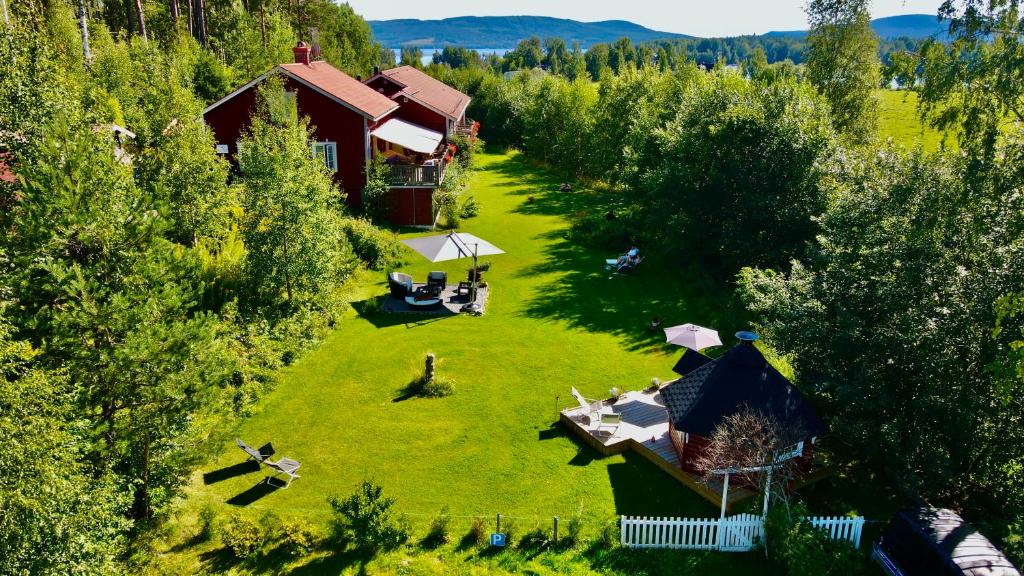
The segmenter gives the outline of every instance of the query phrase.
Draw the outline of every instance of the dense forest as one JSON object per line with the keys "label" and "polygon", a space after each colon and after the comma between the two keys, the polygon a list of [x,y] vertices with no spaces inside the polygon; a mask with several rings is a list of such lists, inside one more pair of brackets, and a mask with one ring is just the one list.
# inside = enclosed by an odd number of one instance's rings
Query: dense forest
{"label": "dense forest", "polygon": [[[627,41],[583,51],[558,40],[530,40],[489,67],[468,51],[446,50],[428,71],[473,96],[470,115],[481,121],[490,144],[521,149],[529,159],[614,190],[613,200],[596,212],[578,214],[569,233],[582,244],[615,249],[627,240],[732,285],[768,343],[792,363],[799,383],[830,421],[838,467],[864,463],[911,499],[957,507],[1021,561],[1024,555],[1024,258],[1024,83],[1019,76],[1024,21],[1014,9],[950,0],[942,7],[953,39],[903,47],[891,64],[917,81],[923,118],[954,136],[958,145],[930,154],[878,139],[871,96],[882,76],[878,39],[870,32],[866,1],[811,2],[812,28],[804,48],[778,44],[676,42],[635,46]],[[0,159],[13,176],[0,181],[0,439],[6,471],[0,478],[0,574],[114,574],[146,563],[145,535],[157,527],[225,417],[245,414],[274,383],[275,373],[311,347],[337,322],[346,282],[359,267],[385,268],[395,256],[394,235],[343,208],[329,174],[309,153],[309,127],[303,119],[273,112],[282,99],[269,83],[236,171],[217,155],[199,114],[206,104],[282,61],[298,39],[316,37],[327,60],[355,76],[392,61],[350,7],[323,0],[288,2],[34,0],[3,5],[5,34],[0,41]],[[553,74],[502,76],[496,70],[532,68],[545,62]],[[805,62],[800,75],[768,62],[779,59]],[[726,70],[718,62],[748,61],[745,75]]]}

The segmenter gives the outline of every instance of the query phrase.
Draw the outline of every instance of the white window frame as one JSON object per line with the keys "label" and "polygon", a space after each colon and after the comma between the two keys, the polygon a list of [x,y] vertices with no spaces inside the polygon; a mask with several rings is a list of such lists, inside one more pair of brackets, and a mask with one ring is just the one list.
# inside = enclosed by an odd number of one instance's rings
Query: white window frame
{"label": "white window frame", "polygon": [[312,150],[314,157],[323,157],[327,168],[333,172],[338,172],[337,147],[337,143],[333,141],[318,141],[313,144]]}

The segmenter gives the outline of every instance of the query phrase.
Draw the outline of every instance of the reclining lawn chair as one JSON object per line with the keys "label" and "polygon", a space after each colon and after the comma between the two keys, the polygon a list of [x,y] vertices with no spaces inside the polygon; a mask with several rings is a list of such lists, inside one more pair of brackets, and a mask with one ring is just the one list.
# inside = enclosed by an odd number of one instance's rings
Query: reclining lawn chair
{"label": "reclining lawn chair", "polygon": [[638,265],[643,261],[643,257],[639,255],[639,249],[634,247],[619,257],[614,259],[606,259],[605,264],[605,269],[611,271],[618,273],[635,270]]}
{"label": "reclining lawn chair", "polygon": [[584,411],[587,417],[589,423],[594,423],[599,418],[604,407],[603,401],[599,400],[590,400],[583,397],[575,387],[571,387],[571,395],[576,399],[580,406]]}
{"label": "reclining lawn chair", "polygon": [[245,452],[249,455],[250,459],[254,460],[259,463],[263,463],[264,461],[275,453],[274,449],[271,443],[268,443],[258,449],[252,448],[239,438],[236,438],[236,444]]}
{"label": "reclining lawn chair", "polygon": [[293,480],[300,477],[296,472],[300,468],[301,463],[290,458],[282,457],[275,462],[268,459],[261,462],[276,472],[275,474],[267,478],[267,483],[274,486],[272,480],[280,474],[288,475],[288,479],[283,488],[288,488]]}

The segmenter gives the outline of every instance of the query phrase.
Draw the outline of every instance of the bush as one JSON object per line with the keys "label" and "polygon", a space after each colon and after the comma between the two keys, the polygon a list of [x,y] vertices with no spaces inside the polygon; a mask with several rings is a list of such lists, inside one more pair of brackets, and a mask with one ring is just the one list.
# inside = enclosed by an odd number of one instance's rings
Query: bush
{"label": "bush", "polygon": [[597,542],[601,547],[608,549],[616,547],[620,542],[620,526],[617,519],[610,519],[602,524],[600,531],[598,535]]}
{"label": "bush", "polygon": [[450,138],[450,142],[456,146],[456,150],[455,159],[468,168],[472,168],[474,164],[475,155],[482,147],[483,142],[478,138],[474,140],[466,136],[460,135],[455,135]]}
{"label": "bush", "polygon": [[449,543],[449,529],[450,519],[447,506],[441,510],[438,516],[433,519],[427,533],[422,542],[423,545],[430,548],[434,548]]}
{"label": "bush", "polygon": [[382,487],[370,481],[363,481],[351,495],[345,498],[331,497],[329,503],[335,514],[334,525],[335,536],[342,542],[350,543],[357,548],[371,551],[394,549],[408,539],[409,531],[407,522],[402,518],[396,517],[392,510],[394,499],[383,496]]}
{"label": "bush", "polygon": [[517,542],[518,528],[517,524],[510,518],[502,517],[501,522],[500,532],[506,535],[506,548],[514,548]]}
{"label": "bush", "polygon": [[488,531],[486,523],[482,518],[478,517],[474,518],[469,530],[463,538],[462,542],[464,546],[472,545],[475,546],[480,546],[488,541]]}
{"label": "bush", "polygon": [[432,380],[424,382],[421,389],[420,395],[424,397],[434,398],[445,397],[454,394],[454,379],[444,376],[435,376]]}
{"label": "bush", "polygon": [[867,573],[863,560],[849,543],[843,540],[833,540],[822,530],[815,528],[803,519],[807,514],[806,508],[801,504],[797,504],[787,509],[783,506],[778,506],[770,512],[766,528],[766,534],[769,543],[768,550],[771,557],[786,567],[789,576],[832,576]]}
{"label": "bush", "polygon": [[302,521],[296,520],[291,520],[283,523],[282,527],[283,539],[282,546],[284,550],[289,556],[296,557],[304,556],[310,553],[315,547],[317,542],[317,538],[316,534],[308,524]]}
{"label": "bush", "polygon": [[463,200],[460,214],[461,218],[466,219],[476,217],[479,213],[480,209],[480,205],[474,196],[470,195]]}
{"label": "bush", "polygon": [[402,250],[395,234],[381,229],[364,219],[349,218],[343,221],[343,230],[355,254],[370,268],[376,270],[383,270],[392,268],[401,263]]}
{"label": "bush", "polygon": [[569,519],[565,526],[564,536],[561,537],[560,544],[566,547],[572,547],[580,543],[583,529],[583,518],[579,515],[575,515]]}
{"label": "bush", "polygon": [[241,515],[235,515],[228,520],[223,530],[222,539],[223,543],[237,559],[246,559],[252,557],[266,544],[267,538],[266,531],[257,523]]}

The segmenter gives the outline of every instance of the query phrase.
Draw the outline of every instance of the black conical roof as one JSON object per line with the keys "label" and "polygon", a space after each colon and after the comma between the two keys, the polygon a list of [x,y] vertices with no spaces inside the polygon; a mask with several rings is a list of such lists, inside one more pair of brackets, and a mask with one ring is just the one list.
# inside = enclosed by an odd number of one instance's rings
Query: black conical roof
{"label": "black conical roof", "polygon": [[661,390],[675,430],[709,437],[723,419],[736,413],[745,407],[774,419],[782,429],[794,432],[799,438],[785,439],[794,441],[805,438],[822,435],[828,430],[813,408],[796,388],[768,362],[757,348],[749,343],[739,343],[718,359],[710,360]]}

